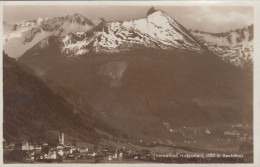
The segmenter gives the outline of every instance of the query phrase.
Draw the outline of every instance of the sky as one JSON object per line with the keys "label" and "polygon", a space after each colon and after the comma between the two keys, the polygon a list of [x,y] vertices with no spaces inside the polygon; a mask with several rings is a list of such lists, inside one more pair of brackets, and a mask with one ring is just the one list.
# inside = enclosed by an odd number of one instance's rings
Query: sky
{"label": "sky", "polygon": [[[161,10],[165,12],[170,16],[181,24],[188,29],[196,29],[202,31],[215,33],[228,31],[233,29],[242,28],[249,25],[253,23],[253,8],[248,6],[154,6],[155,9]],[[36,19],[39,17],[50,17],[65,16],[73,14],[78,13],[86,17],[91,20],[102,18],[108,21],[119,21],[137,19],[146,17],[147,12],[151,6],[88,6],[84,5],[78,6],[58,6],[50,5],[46,6],[42,5],[34,6],[30,5],[24,6],[20,5],[18,6],[10,5],[6,5],[3,9],[3,19],[8,23],[15,23],[24,20],[29,20]]]}

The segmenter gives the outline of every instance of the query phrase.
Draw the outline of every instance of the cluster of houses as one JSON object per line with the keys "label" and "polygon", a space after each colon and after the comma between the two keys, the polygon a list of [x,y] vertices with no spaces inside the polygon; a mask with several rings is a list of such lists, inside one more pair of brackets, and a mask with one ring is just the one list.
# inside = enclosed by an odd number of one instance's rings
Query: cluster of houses
{"label": "cluster of houses", "polygon": [[20,161],[27,161],[25,162],[32,161],[62,161],[63,158],[67,156],[73,158],[77,158],[77,155],[74,153],[83,153],[88,152],[88,148],[78,148],[74,145],[65,145],[64,142],[64,133],[60,130],[59,138],[59,142],[58,144],[54,146],[47,143],[39,144],[41,145],[32,144],[28,141],[19,141],[15,143],[10,143],[9,145],[5,145],[4,147],[5,149],[10,151],[10,156],[13,160]]}
{"label": "cluster of houses", "polygon": [[212,134],[211,130],[207,129],[203,130],[190,130],[186,129],[185,125],[183,128],[175,129],[169,129],[169,132],[172,133],[178,134],[178,133],[183,135],[184,137],[185,135],[186,134],[190,133],[197,134]]}
{"label": "cluster of houses", "polygon": [[239,123],[238,124],[234,124],[233,123],[232,128],[250,128],[248,124],[243,124]]}
{"label": "cluster of houses", "polygon": [[252,140],[252,136],[247,134],[248,133],[242,133],[235,130],[231,131],[224,131],[224,135],[230,138],[236,138],[241,141],[248,141]]}
{"label": "cluster of houses", "polygon": [[59,140],[58,144],[54,146],[54,145],[46,143],[39,145],[32,144],[28,141],[24,141],[13,143],[6,144],[4,147],[5,150],[9,150],[9,158],[15,161],[26,162],[42,161],[43,162],[61,162],[64,160],[69,160],[88,159],[96,161],[104,159],[107,160],[120,160],[124,158],[140,159],[143,156],[148,156],[146,155],[135,152],[133,149],[125,149],[124,147],[120,149],[116,149],[106,146],[101,147],[95,146],[92,148],[81,148],[76,146],[76,144],[68,145],[64,143],[64,133],[60,130],[59,136]]}

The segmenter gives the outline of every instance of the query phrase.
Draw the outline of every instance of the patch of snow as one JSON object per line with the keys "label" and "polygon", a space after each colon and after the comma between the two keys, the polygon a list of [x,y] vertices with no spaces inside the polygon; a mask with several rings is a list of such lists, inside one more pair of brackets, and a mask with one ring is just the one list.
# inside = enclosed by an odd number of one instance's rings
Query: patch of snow
{"label": "patch of snow", "polygon": [[57,31],[55,32],[44,32],[37,34],[36,35],[31,42],[25,43],[24,44],[24,39],[26,32],[30,31],[27,28],[27,31],[22,31],[23,32],[21,33],[17,33],[21,31],[16,32],[12,32],[16,35],[9,36],[8,40],[7,41],[3,46],[4,50],[9,56],[17,59],[18,58],[28,50],[40,41],[52,35],[53,34],[58,33]]}

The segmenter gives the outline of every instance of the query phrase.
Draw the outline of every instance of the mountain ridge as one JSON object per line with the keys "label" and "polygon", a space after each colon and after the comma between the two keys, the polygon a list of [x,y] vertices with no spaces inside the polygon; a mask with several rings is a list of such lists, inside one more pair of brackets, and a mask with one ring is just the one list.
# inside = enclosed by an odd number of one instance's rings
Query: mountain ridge
{"label": "mountain ridge", "polygon": [[[97,25],[79,14],[75,14],[71,17],[58,17],[46,19],[39,18],[39,19],[31,21],[26,21],[18,24],[14,27],[14,31],[5,37],[6,41],[4,45],[4,48],[7,53],[13,57],[14,52],[20,51],[19,48],[14,51],[10,49],[18,42],[12,43],[12,35],[15,39],[15,31],[19,30],[25,26],[25,30],[20,31],[25,35],[20,35],[22,39],[23,51],[24,52],[31,47],[50,35],[56,35],[61,37],[65,36],[63,40],[64,46],[64,53],[68,52],[71,55],[74,51],[74,56],[85,54],[90,50],[87,49],[92,48],[97,52],[103,51],[108,52],[117,52],[123,49],[131,49],[134,47],[150,47],[164,49],[176,48],[202,51],[206,48],[198,41],[182,26],[163,12],[159,10],[155,10],[144,18],[135,20],[118,22],[107,21],[100,19]],[[63,30],[63,26],[68,20],[80,25],[82,20],[90,27],[88,28],[82,29],[72,28],[68,26]],[[72,34],[79,37],[76,46],[70,38]],[[81,39],[82,35],[86,37]],[[26,45],[30,45],[27,48]]]}
{"label": "mountain ridge", "polygon": [[[42,18],[40,18],[28,21],[22,21],[13,25],[4,26],[4,40],[4,49],[7,54],[12,57],[17,58],[21,56],[25,51],[29,49],[40,41],[52,35],[58,35],[58,36],[69,33],[74,32],[86,31],[90,29],[94,26],[94,23],[83,16],[78,14],[68,15],[64,17]],[[12,49],[15,47],[17,49]]]}
{"label": "mountain ridge", "polygon": [[233,64],[242,68],[252,70],[253,68],[253,36],[254,38],[253,29],[254,31],[253,24],[251,25],[243,28],[220,33],[209,33],[201,31],[195,30],[190,30],[191,33],[214,53],[218,56],[223,60],[229,63]]}

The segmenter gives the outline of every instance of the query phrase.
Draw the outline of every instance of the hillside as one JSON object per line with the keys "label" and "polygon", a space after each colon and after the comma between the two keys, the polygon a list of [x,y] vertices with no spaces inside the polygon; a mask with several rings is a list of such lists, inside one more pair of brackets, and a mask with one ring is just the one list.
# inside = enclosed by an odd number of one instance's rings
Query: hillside
{"label": "hillside", "polygon": [[141,50],[134,50],[127,52],[100,54],[93,53],[74,59],[68,59],[47,47],[43,50],[32,50],[20,58],[19,61],[24,63],[33,69],[43,72],[45,77],[73,90],[80,92],[79,96],[83,99],[82,104],[87,104],[94,108],[98,117],[113,127],[118,128],[131,136],[152,141],[170,143],[175,142],[167,127],[165,127],[164,122],[170,123],[172,129],[176,129],[186,126],[195,127],[200,126],[205,127],[217,125],[223,125],[230,126],[235,123],[243,123],[252,124],[252,74],[244,72],[235,67],[224,62],[212,55],[200,54],[195,52],[172,50],[166,51],[145,49]]}
{"label": "hillside", "polygon": [[[103,139],[113,138],[112,134],[115,138],[117,135],[114,131],[97,119],[92,116],[90,110],[86,111],[78,105],[76,107],[73,101],[69,102],[57,92],[62,88],[56,88],[56,92],[54,92],[54,88],[49,87],[28,68],[4,54],[3,59],[3,76],[4,90],[3,94],[4,104],[4,114],[3,112],[4,119],[3,130],[4,138],[8,141],[15,141],[18,139],[22,140],[31,139],[36,142],[42,141],[43,140],[48,141],[57,139],[59,129],[62,128],[65,132],[67,138],[65,141],[70,144],[72,140],[76,139],[79,141],[87,143],[98,144]],[[67,97],[71,97],[71,93],[67,90]],[[64,88],[62,90],[64,95],[65,93]]]}

